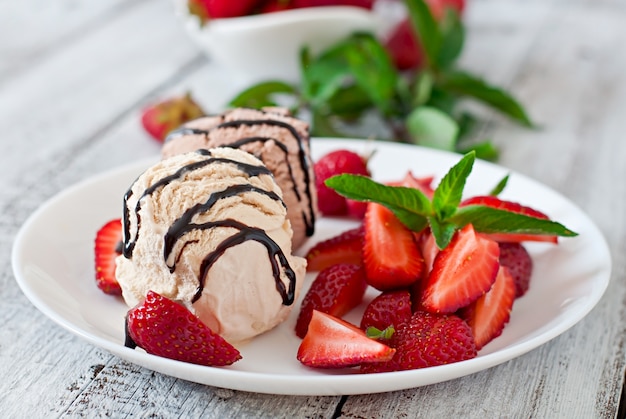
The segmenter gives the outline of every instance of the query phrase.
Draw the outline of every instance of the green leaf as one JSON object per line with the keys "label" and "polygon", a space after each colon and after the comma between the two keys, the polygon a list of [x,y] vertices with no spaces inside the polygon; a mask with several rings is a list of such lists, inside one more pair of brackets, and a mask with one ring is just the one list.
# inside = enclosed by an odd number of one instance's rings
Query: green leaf
{"label": "green leaf", "polygon": [[455,121],[447,114],[433,107],[422,106],[415,109],[407,116],[406,123],[407,129],[413,141],[417,144],[433,148],[451,151],[454,151],[459,129]]}
{"label": "green leaf", "polygon": [[329,178],[325,182],[326,185],[334,190],[341,195],[354,200],[361,201],[374,202],[383,205],[389,209],[410,229],[414,231],[421,231],[427,226],[428,222],[426,217],[430,215],[432,211],[430,200],[419,190],[412,188],[387,186],[379,183],[368,177],[358,175],[344,174]]}
{"label": "green leaf", "polygon": [[260,108],[266,106],[278,106],[272,97],[278,94],[288,94],[295,95],[297,92],[296,88],[290,84],[279,81],[267,81],[251,86],[240,93],[229,102],[229,106],[238,107]]}
{"label": "green leaf", "polygon": [[475,154],[471,152],[464,156],[458,163],[454,165],[442,179],[434,192],[432,203],[434,211],[439,221],[444,220],[454,214],[462,198],[464,188],[468,177],[472,170],[475,159]]}
{"label": "green leaf", "polygon": [[499,151],[491,141],[485,139],[485,141],[478,143],[473,144],[468,147],[457,147],[457,151],[460,153],[465,154],[469,152],[475,152],[477,158],[484,160],[491,161],[495,161],[499,156]]}
{"label": "green leaf", "polygon": [[341,118],[348,119],[357,119],[366,111],[373,106],[371,99],[363,90],[360,86],[353,85],[342,88],[336,91],[334,95],[330,97],[327,104],[329,113],[333,114]]}
{"label": "green leaf", "polygon": [[416,107],[424,105],[430,100],[432,92],[434,82],[434,78],[431,72],[424,70],[419,73],[416,78],[414,86],[413,106]]}
{"label": "green leaf", "polygon": [[452,223],[446,222],[441,222],[433,217],[429,217],[429,223],[430,227],[438,248],[443,249],[449,244],[457,229],[456,225]]}
{"label": "green leaf", "polygon": [[412,26],[419,39],[425,54],[427,68],[435,68],[438,60],[438,56],[441,43],[441,35],[437,24],[431,12],[429,7],[424,0],[405,0]]}
{"label": "green leaf", "polygon": [[491,85],[482,79],[466,72],[456,71],[445,73],[440,80],[440,87],[445,90],[459,95],[473,98],[503,113],[522,125],[529,127],[533,127],[534,125],[522,106],[511,94],[500,88]]}
{"label": "green leaf", "polygon": [[459,208],[457,212],[448,220],[460,227],[471,223],[476,231],[487,233],[514,233],[548,235],[554,235],[568,237],[572,237],[578,235],[558,222],[534,217],[481,205],[469,205]]}
{"label": "green leaf", "polygon": [[508,182],[510,174],[507,174],[504,178],[500,180],[500,181],[489,193],[489,195],[494,196],[496,196],[500,194],[505,188]]}
{"label": "green leaf", "polygon": [[438,54],[437,63],[440,68],[448,68],[452,66],[459,56],[464,46],[465,33],[464,28],[459,15],[453,8],[448,7],[443,20],[440,24],[442,39],[440,49]]}

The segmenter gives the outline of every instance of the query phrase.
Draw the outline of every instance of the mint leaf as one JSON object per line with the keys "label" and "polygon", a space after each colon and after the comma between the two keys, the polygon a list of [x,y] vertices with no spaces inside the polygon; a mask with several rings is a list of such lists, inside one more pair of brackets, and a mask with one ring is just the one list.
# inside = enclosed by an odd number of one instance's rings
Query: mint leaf
{"label": "mint leaf", "polygon": [[409,15],[413,28],[419,39],[425,54],[427,64],[432,68],[436,66],[441,42],[441,35],[439,31],[438,26],[431,12],[429,7],[424,0],[405,0]]}
{"label": "mint leaf", "polygon": [[452,223],[446,222],[441,222],[433,217],[429,217],[429,223],[430,227],[438,248],[443,249],[449,244],[457,229],[457,226]]}
{"label": "mint leaf", "polygon": [[450,151],[454,152],[459,129],[455,121],[447,114],[435,108],[422,106],[415,109],[408,115],[406,124],[408,132],[415,143],[423,146]]}
{"label": "mint leaf", "polygon": [[485,141],[478,143],[473,144],[467,147],[458,147],[456,151],[465,154],[472,151],[476,153],[476,158],[489,161],[494,161],[498,159],[499,153],[498,149],[494,145],[491,141],[485,139]]}
{"label": "mint leaf", "polygon": [[433,87],[434,79],[433,74],[426,70],[419,73],[416,78],[414,86],[414,97],[412,102],[414,107],[424,105],[430,100]]}
{"label": "mint leaf", "polygon": [[504,178],[500,180],[500,181],[489,193],[489,195],[494,196],[496,196],[500,194],[505,188],[507,184],[509,179],[509,175],[507,174]]}
{"label": "mint leaf", "polygon": [[444,74],[440,81],[441,88],[448,92],[452,92],[458,95],[471,97],[499,111],[525,126],[529,127],[533,127],[534,125],[519,102],[510,94],[502,89],[490,85],[482,79],[465,72],[455,71]]}
{"label": "mint leaf", "polygon": [[344,197],[359,201],[374,202],[383,205],[389,209],[410,229],[414,231],[421,231],[427,226],[428,222],[427,218],[432,212],[430,200],[419,190],[412,188],[387,186],[379,183],[368,177],[359,175],[343,174],[326,179],[325,184]]}
{"label": "mint leaf", "polygon": [[453,65],[463,49],[465,34],[464,27],[457,12],[452,7],[447,7],[444,18],[440,24],[442,37],[441,44],[437,59],[437,63],[440,68],[447,68]]}
{"label": "mint leaf", "polygon": [[559,223],[547,219],[543,219],[481,205],[469,205],[459,208],[457,212],[448,219],[460,228],[468,224],[472,224],[475,230],[484,233],[513,233],[534,234],[553,235],[569,237],[578,235]]}
{"label": "mint leaf", "polygon": [[241,92],[229,102],[229,106],[238,107],[260,108],[266,106],[278,106],[273,97],[278,94],[286,94],[295,95],[297,91],[295,87],[287,83],[279,81],[270,81],[257,84],[250,87]]}
{"label": "mint leaf", "polygon": [[471,152],[464,156],[456,165],[454,165],[442,179],[434,192],[433,197],[432,204],[436,215],[439,220],[444,220],[454,214],[462,198],[464,188],[467,179],[472,170],[475,159],[475,154]]}

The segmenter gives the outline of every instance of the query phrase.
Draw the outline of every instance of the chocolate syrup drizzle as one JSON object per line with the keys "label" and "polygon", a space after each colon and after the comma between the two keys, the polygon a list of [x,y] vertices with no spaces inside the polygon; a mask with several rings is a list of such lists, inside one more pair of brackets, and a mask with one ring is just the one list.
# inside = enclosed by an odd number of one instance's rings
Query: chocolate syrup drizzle
{"label": "chocolate syrup drizzle", "polygon": [[[165,141],[167,142],[179,137],[187,135],[204,135],[208,137],[211,132],[221,129],[228,128],[237,128],[241,126],[270,125],[287,129],[298,144],[298,156],[301,168],[304,174],[305,193],[308,199],[308,211],[302,211],[302,216],[306,229],[306,236],[311,236],[314,234],[315,214],[313,207],[312,193],[310,183],[309,165],[304,147],[304,140],[292,125],[282,121],[271,119],[261,119],[257,120],[236,120],[223,122],[212,128],[208,129],[203,129],[184,127],[179,128],[171,132],[167,137]],[[275,139],[276,144],[285,152],[285,160],[287,164],[294,191],[298,200],[302,202],[301,196],[294,178],[291,165],[287,158],[288,155],[286,146]],[[272,138],[258,137],[241,138],[233,143],[220,145],[220,146],[236,148],[243,144],[260,141],[265,142]]]}
{"label": "chocolate syrup drizzle", "polygon": [[[192,300],[193,303],[200,298],[203,290],[208,272],[212,266],[229,248],[249,240],[253,240],[262,244],[267,250],[277,290],[281,296],[284,306],[293,304],[295,297],[296,276],[280,246],[261,229],[249,226],[237,221],[229,219],[198,224],[192,222],[193,217],[198,214],[207,212],[220,199],[234,196],[249,192],[262,194],[285,205],[280,196],[271,191],[267,191],[251,185],[234,185],[224,190],[212,193],[205,203],[195,205],[189,209],[178,219],[173,223],[164,237],[164,259],[166,263],[177,241],[189,232],[197,230],[205,230],[222,227],[233,228],[239,231],[221,242],[216,248],[205,256],[200,267],[198,288]],[[263,166],[255,166],[229,159],[212,157],[209,150],[198,150],[196,153],[210,157],[208,159],[188,164],[184,166],[171,175],[164,177],[146,189],[135,205],[134,211],[137,219],[137,231],[133,241],[130,235],[130,212],[127,201],[132,195],[132,186],[126,193],[124,197],[124,247],[123,255],[129,260],[132,256],[132,252],[139,236],[141,203],[142,199],[174,181],[180,179],[188,172],[202,168],[209,164],[218,163],[233,164],[244,173],[250,177],[257,176],[264,174],[271,175],[270,171]],[[188,245],[197,242],[191,239],[183,244],[173,264],[168,266],[172,273],[175,269],[175,265],[184,249]],[[287,277],[289,284],[287,289],[281,278],[281,272]]]}

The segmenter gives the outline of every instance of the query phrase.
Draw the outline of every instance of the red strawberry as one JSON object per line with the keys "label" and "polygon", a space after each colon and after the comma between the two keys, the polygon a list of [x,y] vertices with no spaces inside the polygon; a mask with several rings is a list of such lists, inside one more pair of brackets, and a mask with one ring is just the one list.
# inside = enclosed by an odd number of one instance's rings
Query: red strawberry
{"label": "red strawberry", "polygon": [[509,319],[515,297],[515,285],[512,277],[506,267],[501,267],[498,272],[497,278],[489,292],[488,292],[467,308],[463,310],[463,315],[472,330],[476,343],[477,350],[479,350],[492,340],[500,335]]}
{"label": "red strawberry", "polygon": [[[547,215],[530,207],[524,206],[518,203],[504,200],[494,196],[475,196],[465,200],[458,206],[478,205],[482,205],[525,215],[541,219],[549,220]],[[514,233],[494,233],[489,235],[493,240],[507,242],[536,241],[558,243],[558,238],[554,235],[545,235]]]}
{"label": "red strawberry", "polygon": [[294,8],[312,7],[335,6],[352,6],[359,7],[367,9],[372,9],[375,0],[292,0]]}
{"label": "red strawberry", "polygon": [[439,252],[434,235],[431,232],[429,228],[420,233],[415,233],[418,246],[423,257],[424,258],[426,273],[428,273],[431,271],[434,261],[436,257]]}
{"label": "red strawberry", "polygon": [[346,199],[346,207],[348,216],[356,219],[363,219],[367,210],[368,202],[351,200],[352,199]]}
{"label": "red strawberry", "polygon": [[127,331],[133,342],[151,354],[180,361],[209,366],[220,366],[229,365],[242,358],[240,352],[220,336],[212,331],[185,307],[150,290],[144,302],[130,310],[127,315]]}
{"label": "red strawberry", "polygon": [[341,149],[329,153],[323,156],[315,163],[314,168],[318,198],[318,208],[321,213],[325,215],[347,215],[346,199],[335,192],[324,184],[325,180],[333,176],[346,173],[368,176],[370,175],[367,165],[367,160],[362,157],[358,154],[349,150]]}
{"label": "red strawberry", "polygon": [[362,265],[362,251],[364,230],[362,225],[359,227],[345,231],[339,235],[320,242],[319,242],[308,251],[306,255],[308,271],[320,271],[333,265],[341,263],[346,263]]}
{"label": "red strawberry", "polygon": [[500,251],[499,261],[501,266],[506,267],[513,278],[515,284],[516,294],[516,298],[523,296],[527,291],[529,287],[533,266],[531,257],[523,245],[519,243],[509,243],[504,242],[499,243]]}
{"label": "red strawberry", "polygon": [[467,323],[455,315],[436,314],[417,310],[405,325],[399,328],[391,338],[390,345],[397,350],[391,362],[364,365],[360,366],[362,372],[379,372],[405,370],[424,368],[458,362],[476,357],[477,351],[471,330]]}
{"label": "red strawberry", "polygon": [[375,203],[369,203],[364,222],[365,233],[364,238],[363,259],[368,283],[374,287],[382,291],[406,287],[421,278],[424,268],[424,261],[415,242],[413,234],[408,228],[404,226],[390,210],[383,206]]}
{"label": "red strawberry", "polygon": [[408,321],[412,315],[411,302],[411,295],[409,291],[405,290],[398,290],[396,291],[390,291],[381,293],[369,303],[361,319],[361,329],[365,330],[369,327],[374,327],[381,331],[392,325],[395,330]]}
{"label": "red strawberry", "polygon": [[496,242],[476,233],[470,223],[462,229],[456,232],[448,246],[439,252],[434,261],[432,269],[426,280],[421,298],[421,305],[428,311],[440,313],[454,313],[457,309],[467,306],[489,290],[495,280],[499,266],[499,248]]}
{"label": "red strawberry", "polygon": [[154,138],[159,141],[163,141],[169,132],[177,128],[184,123],[203,116],[204,112],[196,102],[191,97],[188,92],[186,95],[165,100],[151,105],[144,109],[141,119],[144,129]]}
{"label": "red strawberry", "polygon": [[432,176],[417,178],[409,171],[398,185],[406,187],[411,187],[419,190],[423,193],[430,198],[432,198],[434,191],[432,184],[434,178]]}
{"label": "red strawberry", "polygon": [[105,293],[113,295],[121,295],[122,291],[115,276],[116,265],[115,258],[121,254],[122,238],[122,227],[120,218],[108,222],[99,229],[96,235],[94,248],[95,258],[95,277],[97,286]]}
{"label": "red strawberry", "polygon": [[335,368],[350,367],[366,363],[389,361],[393,357],[395,350],[382,343],[368,337],[362,330],[347,322],[327,314],[314,310],[307,334],[302,341],[297,353],[297,359],[306,366],[318,368]]}
{"label": "red strawberry", "polygon": [[253,13],[255,8],[259,4],[259,0],[188,0],[188,8],[191,13],[197,15],[203,23],[209,19],[228,18],[245,16]]}
{"label": "red strawberry", "polygon": [[305,336],[314,309],[337,317],[341,317],[361,302],[367,287],[364,271],[361,266],[343,263],[332,266],[321,271],[315,279],[303,299],[298,319],[296,325],[296,334],[301,338]]}
{"label": "red strawberry", "polygon": [[292,0],[269,0],[264,3],[261,8],[260,13],[272,13],[292,9],[293,7]]}

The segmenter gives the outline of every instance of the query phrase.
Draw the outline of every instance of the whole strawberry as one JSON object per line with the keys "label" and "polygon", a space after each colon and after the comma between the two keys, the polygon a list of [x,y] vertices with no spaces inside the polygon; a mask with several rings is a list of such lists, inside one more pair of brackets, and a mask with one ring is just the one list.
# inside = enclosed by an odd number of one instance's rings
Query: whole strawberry
{"label": "whole strawberry", "polygon": [[361,329],[366,330],[371,326],[379,330],[384,330],[390,326],[397,330],[399,327],[408,322],[412,315],[411,300],[411,295],[409,291],[405,290],[399,290],[395,291],[390,291],[381,293],[369,303],[362,317],[360,325]]}
{"label": "whole strawberry", "polygon": [[177,128],[184,123],[202,116],[205,114],[201,107],[194,101],[189,93],[180,97],[171,98],[148,106],[143,112],[141,118],[142,125],[148,134],[158,141],[163,141],[169,132]]}
{"label": "whole strawberry", "polygon": [[499,259],[500,265],[507,268],[514,280],[516,292],[516,299],[522,296],[528,291],[530,283],[533,266],[531,256],[523,245],[519,243],[513,243],[504,242],[499,243],[500,253]]}
{"label": "whole strawberry", "polygon": [[346,173],[367,176],[371,176],[367,166],[367,160],[358,154],[349,150],[341,149],[329,153],[323,156],[315,163],[314,168],[316,180],[316,186],[318,198],[318,207],[320,212],[324,215],[347,215],[347,209],[346,199],[335,192],[324,184],[325,180],[333,176]]}
{"label": "whole strawberry", "polygon": [[229,365],[242,358],[238,350],[220,336],[210,329],[185,307],[150,290],[143,303],[129,310],[126,320],[127,332],[132,341],[127,341],[127,347],[132,342],[151,354],[163,357],[206,366],[222,366]]}
{"label": "whole strawberry", "polygon": [[366,365],[361,366],[362,372],[380,372],[406,370],[424,368],[458,362],[476,357],[477,353],[475,342],[470,328],[467,323],[456,315],[445,315],[430,313],[422,311],[417,311],[404,326],[399,328],[392,337],[389,346],[396,348],[396,353],[390,362]]}
{"label": "whole strawberry", "polygon": [[96,284],[104,293],[112,295],[122,295],[121,288],[115,276],[116,264],[114,259],[121,254],[122,238],[122,227],[120,219],[115,219],[104,224],[97,232],[94,245],[95,261],[95,274]]}

